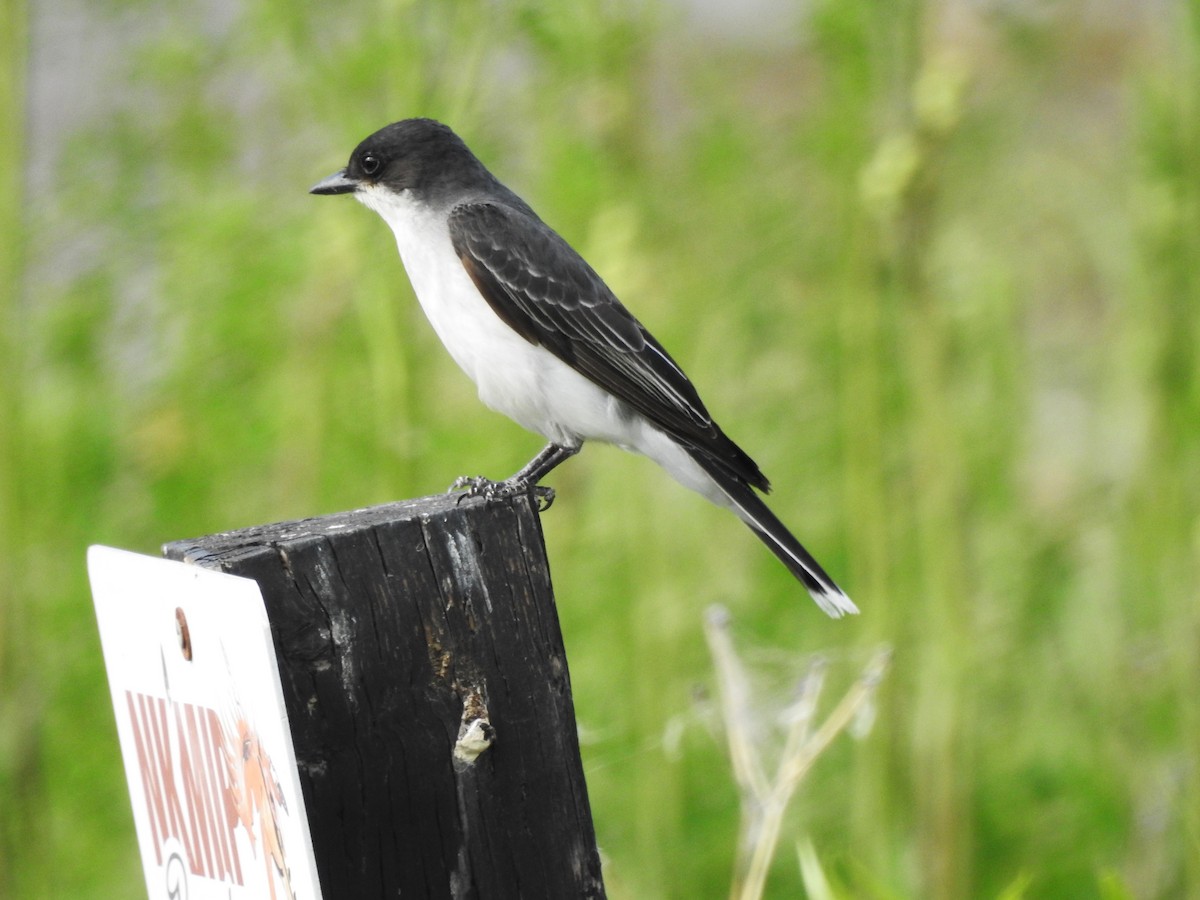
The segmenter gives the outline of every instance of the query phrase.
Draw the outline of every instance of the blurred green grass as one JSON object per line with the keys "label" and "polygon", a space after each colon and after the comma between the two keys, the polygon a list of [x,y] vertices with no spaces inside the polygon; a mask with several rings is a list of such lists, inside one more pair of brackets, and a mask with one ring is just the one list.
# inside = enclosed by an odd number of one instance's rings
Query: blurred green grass
{"label": "blurred green grass", "polygon": [[[43,149],[28,143],[26,7],[5,1],[2,166],[4,174],[0,358],[0,896],[140,897],[140,876],[82,558],[93,541],[154,553],[165,540],[435,492],[461,473],[509,474],[538,448],[538,440],[482,408],[420,318],[386,228],[357,204],[313,200],[304,193],[373,128],[409,114],[442,117],[579,249],[686,367],[726,429],[756,457],[777,487],[773,503],[864,609],[859,619],[829,623],[737,522],[677,488],[646,462],[596,446],[553,475],[560,501],[544,519],[612,897],[717,897],[727,889],[738,816],[729,770],[695,691],[712,680],[700,623],[709,602],[727,603],[744,640],[776,651],[829,652],[848,677],[880,641],[896,648],[873,733],[822,758],[799,799],[791,827],[810,835],[825,871],[848,897],[1173,897],[1200,894],[1200,273],[1200,3],[1016,4],[821,2],[771,40],[741,44],[691,30],[668,7],[588,1],[567,5],[393,2],[322,10],[272,0],[249,0],[231,21],[202,28],[198,8],[170,3],[132,39],[113,107],[72,135],[39,185],[24,176]],[[802,891],[793,855],[782,852],[768,891],[782,898]],[[141,7],[117,3],[92,10],[120,24]]]}

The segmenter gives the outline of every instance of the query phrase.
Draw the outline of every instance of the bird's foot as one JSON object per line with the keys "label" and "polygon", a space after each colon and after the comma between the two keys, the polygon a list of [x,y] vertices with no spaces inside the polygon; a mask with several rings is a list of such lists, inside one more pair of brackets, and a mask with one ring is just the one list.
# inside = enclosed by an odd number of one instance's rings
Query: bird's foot
{"label": "bird's foot", "polygon": [[449,492],[461,491],[460,499],[468,497],[483,497],[485,502],[512,497],[521,494],[530,493],[536,498],[539,512],[550,508],[555,498],[554,488],[526,482],[515,478],[500,481],[496,481],[480,476],[460,476],[450,485]]}

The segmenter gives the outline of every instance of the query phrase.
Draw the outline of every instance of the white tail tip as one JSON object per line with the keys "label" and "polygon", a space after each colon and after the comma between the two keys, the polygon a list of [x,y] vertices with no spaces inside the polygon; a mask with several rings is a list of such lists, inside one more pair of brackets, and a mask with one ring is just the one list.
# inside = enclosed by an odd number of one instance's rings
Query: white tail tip
{"label": "white tail tip", "polygon": [[847,614],[858,614],[859,610],[850,598],[836,588],[829,591],[820,591],[810,590],[811,596],[821,609],[832,618],[839,618]]}

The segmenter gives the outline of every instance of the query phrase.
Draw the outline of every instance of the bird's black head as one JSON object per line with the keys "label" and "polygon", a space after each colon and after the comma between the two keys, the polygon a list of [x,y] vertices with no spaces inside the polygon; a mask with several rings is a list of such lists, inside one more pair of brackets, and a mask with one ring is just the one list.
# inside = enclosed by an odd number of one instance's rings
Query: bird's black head
{"label": "bird's black head", "polygon": [[327,195],[353,193],[370,186],[383,186],[397,193],[408,192],[431,200],[448,188],[470,187],[476,180],[490,178],[486,170],[456,134],[448,127],[434,120],[415,118],[392,123],[364,139],[354,150],[346,168],[328,177],[312,187],[309,193]]}

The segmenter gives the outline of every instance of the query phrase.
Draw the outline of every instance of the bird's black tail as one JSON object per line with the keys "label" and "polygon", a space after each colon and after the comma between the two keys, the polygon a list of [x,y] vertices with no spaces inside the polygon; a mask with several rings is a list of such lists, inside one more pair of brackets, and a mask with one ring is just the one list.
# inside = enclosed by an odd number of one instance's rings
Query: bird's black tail
{"label": "bird's black tail", "polygon": [[796,578],[802,582],[821,609],[832,617],[837,618],[849,613],[856,614],[859,610],[813,557],[774,514],[750,485],[729,470],[728,466],[701,450],[691,450],[692,457],[709,475],[729,500],[732,507],[758,537],[780,560]]}

